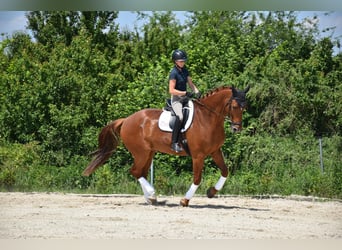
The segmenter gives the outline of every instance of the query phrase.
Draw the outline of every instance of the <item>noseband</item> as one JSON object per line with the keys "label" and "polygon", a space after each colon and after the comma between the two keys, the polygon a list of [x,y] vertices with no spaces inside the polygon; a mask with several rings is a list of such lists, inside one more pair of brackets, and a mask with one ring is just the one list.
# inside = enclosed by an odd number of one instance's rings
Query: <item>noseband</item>
{"label": "noseband", "polygon": [[[228,107],[228,111],[229,111],[228,115],[224,117],[226,118],[224,119],[229,122],[231,125],[232,126],[240,126],[242,125],[242,121],[240,122],[234,122],[232,121],[230,115],[229,117],[230,113],[230,110],[232,110],[232,106],[231,108],[232,102],[235,98],[236,101],[237,99],[232,96],[231,97],[225,106],[226,107]],[[238,101],[239,106],[241,106],[239,102]],[[224,113],[222,112],[221,111],[221,115],[223,115],[224,116],[222,113]],[[242,109],[244,108],[240,107],[242,111]],[[225,107],[223,110],[224,111]]]}

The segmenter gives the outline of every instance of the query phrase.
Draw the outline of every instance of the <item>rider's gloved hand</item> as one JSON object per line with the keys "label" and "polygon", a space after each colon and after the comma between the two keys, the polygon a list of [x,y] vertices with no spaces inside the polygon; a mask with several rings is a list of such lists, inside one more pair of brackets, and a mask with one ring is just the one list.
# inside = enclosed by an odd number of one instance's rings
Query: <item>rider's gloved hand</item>
{"label": "rider's gloved hand", "polygon": [[194,97],[194,93],[190,92],[186,92],[186,96],[189,98],[190,98]]}

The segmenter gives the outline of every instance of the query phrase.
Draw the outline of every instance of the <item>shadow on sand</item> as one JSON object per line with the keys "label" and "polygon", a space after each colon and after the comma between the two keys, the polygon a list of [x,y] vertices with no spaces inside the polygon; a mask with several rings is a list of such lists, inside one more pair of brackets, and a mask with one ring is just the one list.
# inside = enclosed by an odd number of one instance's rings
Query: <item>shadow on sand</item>
{"label": "shadow on sand", "polygon": [[[230,209],[230,210],[234,209],[254,211],[270,211],[270,209],[254,208],[249,207],[231,206],[224,205],[206,204],[200,204],[202,205],[196,204],[190,204],[189,206],[184,209],[188,209],[186,208],[195,209]],[[157,201],[156,207],[167,207],[172,208],[177,207],[181,207],[181,205],[180,204],[170,203],[169,204],[167,200],[163,200],[161,201]],[[151,206],[145,203],[141,203],[141,205],[142,205]]]}

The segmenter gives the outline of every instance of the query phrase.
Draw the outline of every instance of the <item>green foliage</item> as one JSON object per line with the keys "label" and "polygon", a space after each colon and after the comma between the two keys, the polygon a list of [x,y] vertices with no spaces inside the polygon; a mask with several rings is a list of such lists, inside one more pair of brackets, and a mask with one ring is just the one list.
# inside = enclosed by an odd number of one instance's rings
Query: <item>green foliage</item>
{"label": "green foliage", "polygon": [[117,27],[115,26],[113,21],[118,17],[118,12],[101,11],[33,11],[27,13],[28,27],[32,32],[36,40],[40,43],[50,48],[54,46],[58,43],[64,43],[67,47],[72,43],[73,38],[77,36],[84,30],[92,37],[93,43],[97,45],[101,44],[110,45],[109,41],[113,32],[116,33]]}
{"label": "green foliage", "polygon": [[[15,33],[0,43],[0,190],[60,190],[80,192],[117,193],[141,193],[139,185],[129,173],[132,157],[122,145],[105,165],[88,178],[80,176],[90,159],[88,154],[97,148],[97,136],[101,128],[109,121],[129,115],[144,108],[161,108],[168,97],[168,75],[172,65],[170,55],[175,48],[182,48],[188,52],[188,65],[194,81],[201,91],[205,92],[221,85],[234,85],[242,90],[248,83],[251,87],[248,95],[249,104],[243,120],[244,131],[239,134],[231,134],[226,123],[227,136],[223,148],[231,174],[222,192],[240,194],[296,194],[341,197],[342,191],[341,147],[342,115],[342,53],[334,54],[334,46],[339,46],[340,42],[319,34],[316,21],[310,26],[297,20],[297,12],[244,12],[212,11],[191,12],[185,25],[180,25],[172,12],[137,12],[137,17],[145,22],[140,29],[119,31],[116,21],[118,12],[36,11],[27,13],[28,26],[36,40],[34,42],[26,33]],[[191,158],[157,154],[154,159],[155,169],[155,186],[160,194],[184,194],[192,181]],[[207,187],[215,185],[220,173],[208,157],[203,174],[203,181],[198,192],[205,193]],[[323,135],[325,172],[320,171],[319,165],[317,137]]]}
{"label": "green foliage", "polygon": [[240,148],[240,154],[228,157],[230,160],[234,160],[231,179],[224,188],[223,192],[243,194],[279,194],[288,195],[293,193],[303,195],[313,195],[331,197],[341,197],[341,157],[339,153],[341,141],[341,137],[323,139],[324,146],[323,151],[328,157],[323,156],[324,162],[324,173],[320,169],[319,146],[318,139],[308,135],[301,135],[293,137],[276,137],[268,135],[262,135],[260,136],[241,136],[235,139],[234,147]]}

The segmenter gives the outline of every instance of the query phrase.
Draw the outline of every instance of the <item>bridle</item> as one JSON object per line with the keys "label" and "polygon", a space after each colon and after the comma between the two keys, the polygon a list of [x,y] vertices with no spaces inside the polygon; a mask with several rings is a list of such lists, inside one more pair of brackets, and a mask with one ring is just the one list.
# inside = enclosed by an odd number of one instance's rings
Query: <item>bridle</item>
{"label": "bridle", "polygon": [[[219,113],[213,109],[209,107],[200,101],[201,100],[196,99],[195,101],[200,105],[205,108],[209,111],[215,114],[220,117],[222,117],[227,121],[233,126],[241,126],[242,124],[242,122],[233,122],[231,119],[230,114],[230,110],[232,110],[232,106],[231,108],[232,102],[235,99],[232,95],[226,104],[225,104],[220,113]],[[229,111],[227,116],[224,113],[224,111],[227,107]],[[242,110],[242,107],[241,108]]]}
{"label": "bridle", "polygon": [[[225,116],[225,120],[229,122],[231,125],[232,126],[240,126],[242,125],[242,121],[240,122],[233,122],[231,119],[230,114],[230,110],[232,110],[232,102],[235,98],[235,100],[237,99],[232,96],[231,97],[227,103],[224,107],[222,112],[221,112],[223,115],[223,112],[227,106],[228,110],[228,114],[229,115]],[[242,109],[244,108],[240,107],[242,111]]]}

